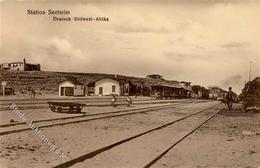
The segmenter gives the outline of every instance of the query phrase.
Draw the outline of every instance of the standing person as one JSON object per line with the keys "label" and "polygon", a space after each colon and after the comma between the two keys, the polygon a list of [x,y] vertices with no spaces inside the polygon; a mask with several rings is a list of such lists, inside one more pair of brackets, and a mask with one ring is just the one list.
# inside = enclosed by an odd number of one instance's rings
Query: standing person
{"label": "standing person", "polygon": [[132,103],[131,97],[129,96],[128,95],[126,99],[127,101],[127,105],[129,108]]}
{"label": "standing person", "polygon": [[232,87],[229,87],[229,90],[226,96],[226,100],[227,106],[230,112],[232,109],[232,104],[234,100],[233,96]]}
{"label": "standing person", "polygon": [[31,98],[34,99],[35,99],[36,92],[35,89],[31,89]]}
{"label": "standing person", "polygon": [[116,102],[117,100],[114,94],[111,96],[113,96],[111,101],[111,105],[114,107],[116,107]]}

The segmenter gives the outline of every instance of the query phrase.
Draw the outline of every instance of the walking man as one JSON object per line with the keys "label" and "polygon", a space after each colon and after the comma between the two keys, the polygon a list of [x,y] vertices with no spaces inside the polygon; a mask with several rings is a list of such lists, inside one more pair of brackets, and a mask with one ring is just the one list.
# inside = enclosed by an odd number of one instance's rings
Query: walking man
{"label": "walking man", "polygon": [[232,87],[229,87],[229,90],[226,96],[226,100],[227,106],[230,112],[232,109],[232,104],[234,100],[233,92],[232,91]]}

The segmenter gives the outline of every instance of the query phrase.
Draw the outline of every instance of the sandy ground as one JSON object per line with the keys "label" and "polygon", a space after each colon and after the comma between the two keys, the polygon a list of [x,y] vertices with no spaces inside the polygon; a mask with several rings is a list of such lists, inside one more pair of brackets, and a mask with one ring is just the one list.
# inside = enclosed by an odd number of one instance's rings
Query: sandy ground
{"label": "sandy ground", "polygon": [[[225,110],[200,129],[193,134],[186,140],[179,144],[164,157],[155,164],[154,167],[249,167],[256,167],[260,166],[259,132],[260,118],[259,113],[240,113],[237,109],[228,114]],[[189,104],[171,109],[166,109],[149,113],[95,121],[84,123],[61,126],[43,129],[44,134],[49,138],[49,140],[61,149],[69,158],[73,158],[100,148],[130,136],[158,126],[213,105],[217,102],[207,102],[209,103]],[[74,165],[73,167],[99,167],[110,168],[123,167],[128,168],[142,167],[150,160],[187,132],[191,128],[204,118],[209,112],[183,122],[149,135],[138,138],[128,143],[118,146],[91,159]],[[17,167],[21,168],[34,167],[50,167],[64,162],[52,151],[48,147],[39,137],[32,132],[29,131],[16,134],[1,136],[0,141],[1,146],[0,161],[1,168],[10,167],[10,168]]]}
{"label": "sandy ground", "polygon": [[185,141],[179,144],[175,149],[171,151],[162,159],[152,167],[158,167],[169,168],[173,167],[188,168],[206,168],[204,167],[213,168],[260,168],[260,113],[255,113],[251,112],[247,113],[241,113],[241,107],[237,105],[234,110],[230,112],[226,110],[218,115],[203,126]]}

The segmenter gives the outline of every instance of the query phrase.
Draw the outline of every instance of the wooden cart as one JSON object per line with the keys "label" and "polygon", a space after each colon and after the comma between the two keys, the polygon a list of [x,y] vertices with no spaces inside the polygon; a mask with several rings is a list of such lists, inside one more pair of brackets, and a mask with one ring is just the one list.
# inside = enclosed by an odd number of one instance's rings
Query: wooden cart
{"label": "wooden cart", "polygon": [[84,106],[85,108],[86,104],[79,103],[73,102],[48,102],[49,106],[51,110],[51,111],[56,112],[60,112],[60,113],[64,112],[71,113],[80,113]]}

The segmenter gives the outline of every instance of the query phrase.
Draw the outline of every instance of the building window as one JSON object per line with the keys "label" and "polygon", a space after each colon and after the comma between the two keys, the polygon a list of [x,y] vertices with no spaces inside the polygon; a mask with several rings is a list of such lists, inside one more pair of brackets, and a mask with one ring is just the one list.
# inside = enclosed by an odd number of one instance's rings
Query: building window
{"label": "building window", "polygon": [[99,87],[99,95],[102,95],[103,93],[103,88],[101,87]]}
{"label": "building window", "polygon": [[75,85],[75,89],[77,89],[77,85]]}
{"label": "building window", "polygon": [[116,86],[114,85],[112,85],[112,92],[115,92],[116,90]]}

